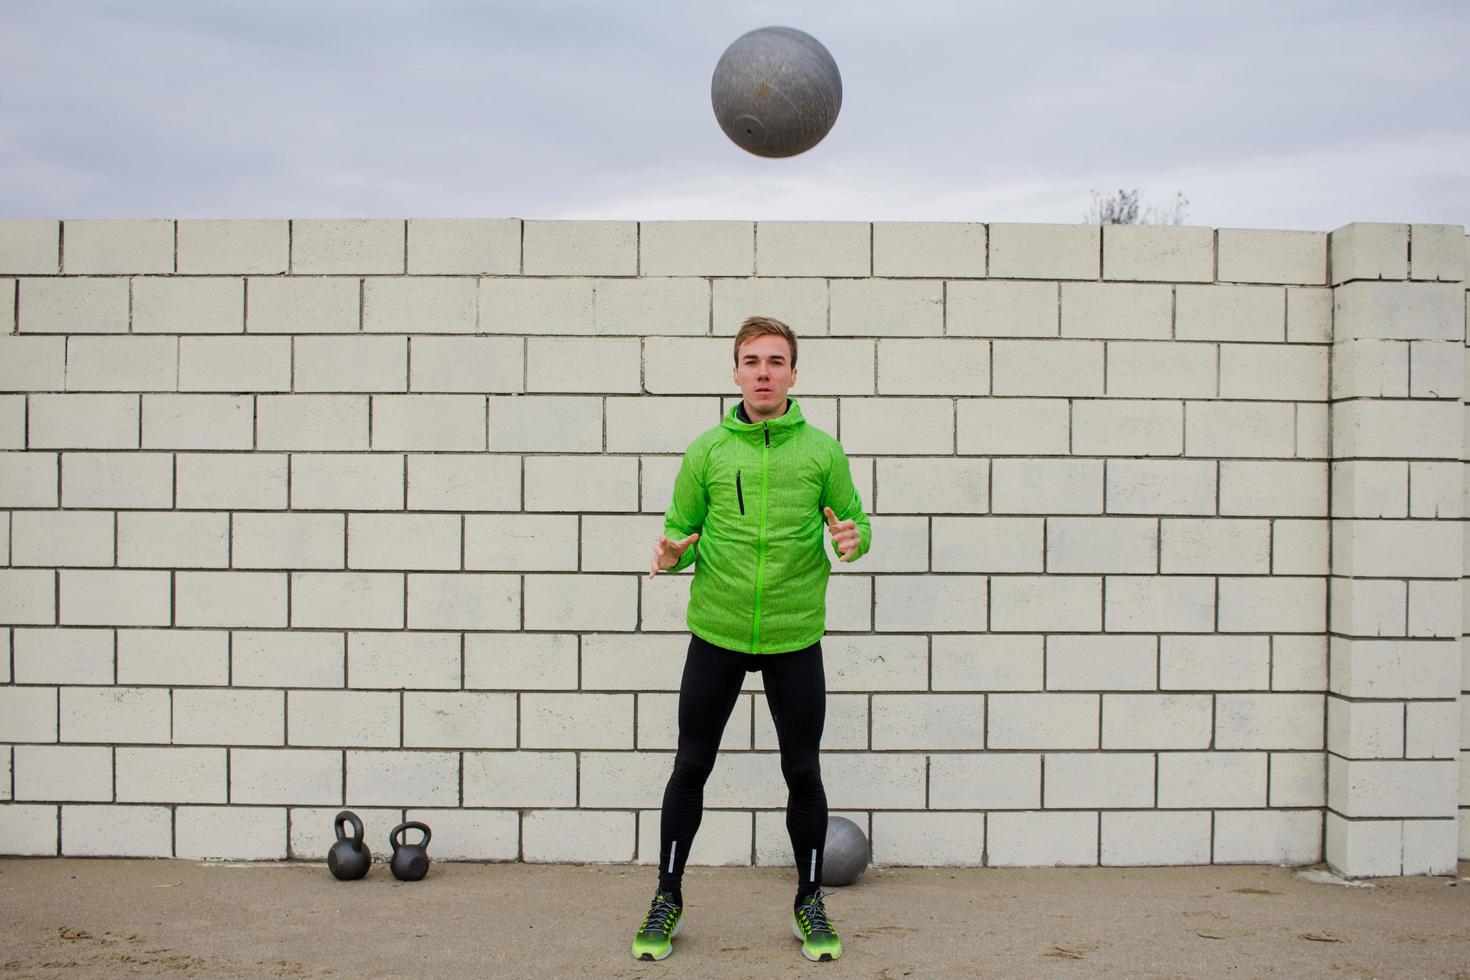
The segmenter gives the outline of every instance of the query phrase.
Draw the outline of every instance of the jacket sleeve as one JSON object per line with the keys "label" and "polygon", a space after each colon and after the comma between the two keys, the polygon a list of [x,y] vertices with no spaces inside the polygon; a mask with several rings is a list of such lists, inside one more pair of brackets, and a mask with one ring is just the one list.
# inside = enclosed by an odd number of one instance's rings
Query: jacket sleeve
{"label": "jacket sleeve", "polygon": [[[871,544],[871,526],[858,493],[853,483],[848,460],[840,445],[835,445],[833,451],[822,503],[822,507],[831,507],[838,520],[854,520],[859,534],[860,541],[858,549],[848,563],[855,562],[869,551]],[[836,559],[841,560],[841,554],[829,537],[829,544]]]}
{"label": "jacket sleeve", "polygon": [[[680,540],[696,532],[702,532],[709,505],[705,476],[707,449],[697,442],[686,451],[674,483],[671,502],[665,514],[664,535],[674,540]],[[666,571],[671,573],[681,571],[696,561],[700,543],[696,541],[684,553],[676,565]]]}

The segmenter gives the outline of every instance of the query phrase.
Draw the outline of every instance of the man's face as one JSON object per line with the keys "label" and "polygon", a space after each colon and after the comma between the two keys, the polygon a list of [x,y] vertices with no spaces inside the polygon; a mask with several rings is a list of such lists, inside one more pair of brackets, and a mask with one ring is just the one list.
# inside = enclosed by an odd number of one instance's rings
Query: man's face
{"label": "man's face", "polygon": [[797,373],[791,363],[791,349],[785,338],[772,334],[762,334],[740,346],[734,371],[734,381],[741,389],[748,414],[753,422],[779,417],[785,410],[788,390],[795,384]]}

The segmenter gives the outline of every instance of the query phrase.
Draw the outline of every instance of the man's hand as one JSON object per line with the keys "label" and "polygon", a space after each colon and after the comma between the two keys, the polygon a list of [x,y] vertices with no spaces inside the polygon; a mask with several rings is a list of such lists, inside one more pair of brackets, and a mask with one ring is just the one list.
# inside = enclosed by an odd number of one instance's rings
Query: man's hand
{"label": "man's hand", "polygon": [[851,561],[855,557],[860,545],[860,536],[854,520],[838,521],[834,512],[830,507],[825,507],[824,512],[828,530],[833,542],[839,551],[843,562]]}
{"label": "man's hand", "polygon": [[654,579],[659,571],[670,569],[676,565],[686,550],[699,539],[699,533],[695,532],[681,541],[674,541],[661,534],[654,547],[648,577],[650,581]]}

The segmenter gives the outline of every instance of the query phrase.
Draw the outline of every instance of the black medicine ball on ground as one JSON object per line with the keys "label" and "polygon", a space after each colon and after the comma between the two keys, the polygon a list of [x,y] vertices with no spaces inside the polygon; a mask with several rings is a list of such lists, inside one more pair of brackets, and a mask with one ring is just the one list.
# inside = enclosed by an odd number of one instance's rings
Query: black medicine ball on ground
{"label": "black medicine ball on ground", "polygon": [[821,43],[803,31],[776,26],[757,29],[739,37],[726,50],[715,67],[710,94],[716,118],[725,134],[744,150],[765,157],[789,157],[808,150],[823,139],[835,123],[842,101],[841,77],[834,59]]}

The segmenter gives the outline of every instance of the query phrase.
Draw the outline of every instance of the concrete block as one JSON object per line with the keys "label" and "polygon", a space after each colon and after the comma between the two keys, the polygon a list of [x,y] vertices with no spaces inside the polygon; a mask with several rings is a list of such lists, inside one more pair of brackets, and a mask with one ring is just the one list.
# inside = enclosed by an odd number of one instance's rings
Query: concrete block
{"label": "concrete block", "polygon": [[583,637],[581,688],[585,690],[678,690],[689,640],[682,636],[646,636],[623,634],[595,634]]}
{"label": "concrete block", "polygon": [[178,340],[168,337],[104,336],[77,336],[69,339],[66,346],[66,388],[70,391],[171,391],[177,388],[178,372]]}
{"label": "concrete block", "polygon": [[[476,630],[485,629],[515,629],[521,626],[520,592],[518,576],[458,572],[445,574],[422,573],[408,575],[408,627],[415,629]],[[373,624],[362,624],[369,629]]]}
{"label": "concrete block", "polygon": [[1397,876],[1403,873],[1402,856],[1403,820],[1348,820],[1329,810],[1325,815],[1325,855],[1329,869],[1346,877]]}
{"label": "concrete block", "polygon": [[635,221],[556,221],[530,220],[523,223],[522,243],[524,272],[528,275],[584,275],[633,276],[638,274],[638,227]]}
{"label": "concrete block", "polygon": [[347,683],[349,687],[398,690],[459,689],[462,671],[461,658],[461,635],[456,633],[386,632],[364,632],[348,634]]}
{"label": "concrete block", "polygon": [[1217,864],[1273,864],[1278,866],[1295,867],[1319,863],[1323,857],[1323,823],[1320,814],[1309,811],[1235,811],[1217,813],[1215,817],[1213,862]]}
{"label": "concrete block", "polygon": [[415,809],[405,811],[407,820],[424,822],[438,828],[445,841],[434,849],[434,858],[449,861],[514,861],[519,857],[520,815],[512,810]]}
{"label": "concrete block", "polygon": [[1444,398],[1463,399],[1465,392],[1465,372],[1466,348],[1461,342],[1440,340],[1409,341],[1410,381],[1409,396],[1416,398]]}
{"label": "concrete block", "polygon": [[117,516],[117,564],[122,567],[221,568],[229,565],[229,522],[226,514],[194,513],[122,513]]}
{"label": "concrete block", "polygon": [[1455,784],[1455,761],[1346,760],[1328,754],[1328,806],[1337,814],[1350,818],[1406,818],[1413,817],[1444,818],[1453,817],[1457,809],[1457,788]]}
{"label": "concrete block", "polygon": [[990,582],[990,628],[1006,632],[1031,631],[1097,630],[1101,628],[1101,597],[1100,580],[1094,577],[1007,576],[993,578]]}
{"label": "concrete block", "polygon": [[1216,752],[1165,752],[1158,755],[1158,804],[1159,808],[1240,807],[1262,807],[1266,806],[1268,758],[1266,753]]}
{"label": "concrete block", "polygon": [[[647,582],[646,576],[639,580],[639,630],[647,632],[687,632],[686,617],[692,575],[661,575],[655,582]],[[829,616],[828,627],[833,626]]]}
{"label": "concrete block", "polygon": [[1464,341],[1464,288],[1456,283],[1353,282],[1334,290],[1334,342],[1368,339]]}
{"label": "concrete block", "polygon": [[236,745],[283,745],[285,736],[285,694],[278,690],[227,690],[184,689],[173,692],[173,742],[177,744]]}
{"label": "concrete block", "polygon": [[[222,748],[135,747],[121,746],[116,748],[116,798],[118,802],[193,803],[225,803],[228,797],[227,752]],[[111,785],[111,762],[99,778],[104,786]],[[108,750],[99,748],[94,750],[106,754]]]}
{"label": "concrete block", "polygon": [[[291,626],[299,628],[331,628],[398,629],[404,626],[404,575],[395,573],[301,571],[292,573],[291,584],[292,612]],[[424,624],[413,624],[417,629]]]}
{"label": "concrete block", "polygon": [[139,447],[139,396],[131,394],[36,394],[29,397],[27,448],[110,449],[135,449]]}
{"label": "concrete block", "polygon": [[983,747],[985,707],[983,696],[955,694],[896,694],[872,696],[872,743],[875,750],[979,749]]}
{"label": "concrete block", "polygon": [[16,324],[21,333],[126,333],[129,328],[129,282],[124,279],[98,278],[30,279],[20,282],[17,287]]}
{"label": "concrete block", "polygon": [[1443,522],[1412,520],[1383,521],[1377,520],[1334,520],[1332,524],[1332,564],[1334,573],[1368,577],[1429,577],[1458,578],[1462,573],[1462,541],[1446,539]]}
{"label": "concrete block", "polygon": [[1097,514],[1103,511],[1104,462],[1100,460],[1066,459],[996,459],[992,465],[992,508],[995,513],[1046,514]]}
{"label": "concrete block", "polygon": [[526,390],[532,392],[575,393],[638,393],[642,388],[642,370],[640,344],[637,339],[595,339],[531,338],[526,341]]}
{"label": "concrete block", "polygon": [[[38,337],[18,335],[0,336],[0,390],[31,393],[46,391],[62,391],[66,386],[65,376],[67,339],[60,337]],[[83,338],[73,338],[74,343]]]}
{"label": "concrete block", "polygon": [[830,284],[830,331],[832,335],[887,336],[938,336],[944,333],[944,287],[942,282],[871,279],[833,280]]}
{"label": "concrete block", "polygon": [[464,752],[464,805],[531,807],[573,806],[577,801],[577,755],[572,752],[492,752]]}
{"label": "concrete block", "polygon": [[286,272],[289,264],[290,240],[290,223],[285,220],[206,220],[177,220],[177,272],[189,275],[272,275]]}
{"label": "concrete block", "polygon": [[485,397],[477,395],[381,395],[372,397],[372,449],[379,450],[442,451],[482,451],[487,447],[488,427]]}
{"label": "concrete block", "polygon": [[878,344],[878,392],[885,395],[985,395],[989,389],[989,345],[983,341],[945,339],[941,340],[884,340]]}
{"label": "concrete block", "polygon": [[[295,453],[290,458],[290,506],[304,510],[398,510],[404,507],[404,458],[400,455],[333,453]],[[468,466],[461,457],[436,457],[436,464],[447,468]],[[425,502],[411,501],[409,505],[417,509],[435,509],[423,506]],[[483,488],[487,497],[496,494],[492,484]],[[415,457],[415,476],[418,469]]]}
{"label": "concrete block", "polygon": [[1057,285],[1049,282],[949,282],[945,288],[945,334],[952,336],[995,337],[1055,337],[1059,335],[1059,306]]}
{"label": "concrete block", "polygon": [[1289,288],[1287,292],[1287,341],[1295,343],[1330,343],[1333,339],[1332,315],[1333,311],[1333,291],[1329,289]]}
{"label": "concrete block", "polygon": [[986,273],[986,226],[979,223],[945,222],[875,222],[872,227],[872,275],[886,277],[951,278],[983,278]]}
{"label": "concrete block", "polygon": [[575,571],[578,566],[578,519],[570,515],[484,515],[466,517],[464,556],[465,567],[472,569],[538,571]]}
{"label": "concrete block", "polygon": [[632,811],[575,811],[533,810],[525,813],[522,822],[522,859],[530,863],[597,862],[627,862],[633,859],[637,843],[636,818]]}
{"label": "concrete block", "polygon": [[173,813],[170,807],[156,806],[75,805],[61,807],[61,855],[71,857],[174,857]]}
{"label": "concrete block", "polygon": [[718,402],[710,398],[653,398],[611,397],[606,400],[606,442],[608,452],[637,453],[682,452],[696,437],[718,422]]}
{"label": "concrete block", "polygon": [[0,688],[0,736],[5,742],[55,742],[58,738],[59,703],[57,690],[53,688],[7,685]]}
{"label": "concrete block", "polygon": [[1403,875],[1453,875],[1457,873],[1457,820],[1406,820],[1403,825]]}
{"label": "concrete block", "polygon": [[[407,506],[414,510],[474,511],[479,510],[513,510],[520,508],[521,478],[521,460],[516,456],[424,454],[408,456]],[[385,466],[381,509],[392,509],[393,475],[390,467]],[[396,478],[401,493],[402,475]]]}
{"label": "concrete block", "polygon": [[11,564],[22,566],[110,566],[114,564],[114,514],[103,511],[23,511],[11,515],[12,551]]}
{"label": "concrete block", "polygon": [[752,315],[771,316],[791,326],[803,340],[810,336],[827,334],[828,321],[828,282],[824,279],[717,279],[713,281],[712,333],[717,336],[734,336],[743,320]]}
{"label": "concrete block", "polygon": [[579,804],[584,807],[628,807],[649,808],[659,806],[674,758],[669,753],[627,752],[585,752],[580,755],[579,780]]}
{"label": "concrete block", "polygon": [[[708,333],[710,321],[710,284],[704,279],[613,279],[597,281],[595,285],[595,324],[590,332],[606,335],[686,335],[702,336]],[[535,332],[578,332],[555,330],[539,330]],[[484,305],[482,300],[482,330]]]}
{"label": "concrete block", "polygon": [[113,794],[113,749],[107,746],[37,745],[21,745],[14,748],[13,774],[15,799],[21,801],[111,801]]}
{"label": "concrete block", "polygon": [[1184,450],[1185,410],[1181,403],[1156,401],[1102,400],[1077,400],[1073,405],[1072,451],[1081,455],[1149,456],[1177,456]]}
{"label": "concrete block", "polygon": [[1329,691],[1351,698],[1422,699],[1453,697],[1459,690],[1460,651],[1458,642],[1437,640],[1374,640],[1331,637]]}
{"label": "concrete block", "polygon": [[336,336],[303,336],[294,339],[294,387],[297,392],[402,392],[407,390],[408,366],[408,343],[406,337]]}
{"label": "concrete block", "polygon": [[399,274],[405,271],[406,232],[405,222],[398,220],[366,219],[297,219],[292,222],[291,255],[291,272],[297,275]]}
{"label": "concrete block", "polygon": [[342,634],[320,632],[236,631],[231,638],[231,680],[235,687],[341,687],[344,683],[344,640]]}
{"label": "concrete block", "polygon": [[882,454],[949,454],[954,448],[954,409],[951,401],[939,399],[895,398],[870,399],[854,398],[842,400],[843,422],[839,435],[848,452]]}
{"label": "concrete block", "polygon": [[1405,461],[1347,460],[1331,463],[1332,497],[1331,504],[1333,517],[1350,518],[1403,518],[1408,516],[1409,464]]}
{"label": "concrete block", "polygon": [[1286,339],[1286,291],[1279,287],[1224,285],[1208,286],[1178,286],[1175,296],[1175,338],[1180,340],[1278,343]]}
{"label": "concrete block", "polygon": [[290,339],[285,337],[184,337],[178,339],[178,390],[183,391],[233,393],[258,392],[285,392],[291,390],[292,364]]}
{"label": "concrete block", "polygon": [[233,516],[231,557],[234,568],[287,569],[341,569],[345,567],[344,519],[342,514],[265,513],[238,513]]}
{"label": "concrete block", "polygon": [[532,334],[588,334],[596,332],[593,281],[584,279],[479,279],[478,291],[479,331],[489,333]]}
{"label": "concrete block", "polygon": [[823,640],[825,672],[829,691],[884,691],[925,690],[927,686],[928,660],[927,644],[921,636],[847,636],[829,635]]}
{"label": "concrete block", "polygon": [[15,280],[0,279],[0,333],[7,334],[16,333],[17,284]]}
{"label": "concrete block", "polygon": [[461,568],[461,517],[457,515],[407,514],[352,514],[347,521],[347,564],[349,568],[376,569],[451,570]]}
{"label": "concrete block", "polygon": [[1328,521],[1301,521],[1279,520],[1275,523],[1272,538],[1272,573],[1280,575],[1326,575],[1328,571]]}
{"label": "concrete block", "polygon": [[1464,516],[1464,487],[1463,483],[1464,467],[1461,463],[1415,462],[1408,465],[1409,516],[1430,519],[1457,519]]}
{"label": "concrete block", "polygon": [[6,682],[28,685],[39,684],[112,684],[115,676],[113,631],[101,629],[33,629],[17,628],[0,646],[0,658],[4,659],[3,675]]}
{"label": "concrete block", "polygon": [[1294,517],[1328,517],[1328,470],[1326,462],[1223,460],[1220,464],[1220,515],[1227,516]]}
{"label": "concrete block", "polygon": [[[634,517],[584,517],[582,525],[582,569],[589,571],[647,571],[652,543],[657,540],[663,528],[663,519],[656,515]],[[925,569],[927,566],[927,535],[924,542]]]}
{"label": "concrete block", "polygon": [[956,448],[961,455],[1004,456],[1068,455],[1070,439],[1070,417],[1068,401],[1062,399],[1003,398],[967,398],[956,401]]}
{"label": "concrete block", "polygon": [[1050,693],[1043,694],[997,693],[987,697],[988,728],[986,746],[991,749],[1092,749],[1098,747],[1099,717],[1099,696],[1094,694]]}
{"label": "concrete block", "polygon": [[[56,507],[58,503],[59,467],[59,454],[39,452],[2,452],[0,456],[0,507]],[[116,459],[124,454],[107,454],[103,456],[72,456],[68,459],[91,459],[105,463]],[[84,506],[69,500],[68,506]],[[122,458],[139,459],[136,455],[130,455]],[[70,483],[77,486],[77,480],[74,476]],[[149,462],[158,462],[158,457],[152,457]],[[165,463],[169,462],[168,457],[162,457]],[[90,469],[95,472],[99,467],[94,466]],[[90,487],[85,489],[102,489]]]}
{"label": "concrete block", "polygon": [[1326,766],[1324,752],[1276,752],[1269,754],[1270,792],[1269,803],[1270,807],[1323,807],[1326,797]]}
{"label": "concrete block", "polygon": [[474,334],[478,324],[478,287],[475,280],[467,278],[431,277],[365,278],[362,296],[362,327],[365,332],[424,334],[443,333]]}
{"label": "concrete block", "polygon": [[508,635],[488,634],[470,634],[465,637],[464,664],[464,686],[469,689],[532,690],[575,689],[578,685],[578,661],[577,638],[570,634],[540,634],[521,633]]}
{"label": "concrete block", "polygon": [[51,805],[33,805],[14,803],[0,808],[0,846],[8,856],[55,856],[58,852],[59,826],[58,807]]}
{"label": "concrete block", "polygon": [[[59,622],[65,625],[88,626],[170,626],[171,585],[169,571],[63,570],[59,575]],[[24,619],[10,619],[14,623],[23,623]]]}
{"label": "concrete block", "polygon": [[1061,286],[1061,336],[1076,338],[1169,339],[1171,335],[1173,298],[1171,286],[1104,283],[1066,283]]}
{"label": "concrete block", "polygon": [[1043,520],[1034,518],[984,517],[980,518],[941,517],[933,519],[934,537],[932,548],[934,570],[950,572],[1041,572],[1043,568]]}
{"label": "concrete block", "polygon": [[1032,279],[1099,279],[1102,229],[1096,225],[1018,224],[993,223],[989,227],[989,274],[993,278]]}
{"label": "concrete block", "polygon": [[526,629],[610,630],[634,630],[637,622],[637,580],[625,575],[539,575],[526,577],[524,589],[525,603],[524,619]]}
{"label": "concrete block", "polygon": [[[689,866],[747,866],[751,864],[753,813],[737,811],[708,811],[703,815],[696,843],[687,851],[680,844],[680,852],[688,854]],[[639,812],[639,840],[638,863],[655,866],[659,861],[661,812],[654,809]],[[783,858],[769,862],[788,866],[791,862],[789,839]],[[779,829],[780,836],[785,838],[784,820]]]}
{"label": "concrete block", "polygon": [[[175,458],[177,462],[177,507],[181,509],[239,509],[268,510],[284,508],[287,504],[287,456],[261,453],[179,453]],[[167,506],[175,485],[171,472],[166,472],[167,484],[161,487],[162,502],[153,506]],[[165,454],[161,458],[165,466],[171,461]]]}
{"label": "concrete block", "polygon": [[755,224],[748,221],[646,221],[639,224],[639,273],[644,276],[750,276],[754,274]]}
{"label": "concrete block", "polygon": [[60,271],[60,223],[52,219],[8,219],[0,222],[0,274],[11,275],[25,274],[54,275]]}
{"label": "concrete block", "polygon": [[1152,806],[1154,802],[1155,772],[1154,754],[1149,753],[1047,753],[1043,760],[1045,806],[1050,809],[1066,809],[1096,807]]}
{"label": "concrete block", "polygon": [[1280,691],[1311,691],[1320,692],[1326,688],[1328,671],[1327,640],[1325,636],[1277,636],[1272,638],[1272,689]]}
{"label": "concrete block", "polygon": [[175,853],[180,858],[252,860],[284,860],[287,856],[287,824],[285,808],[192,806],[178,808],[176,812]]}
{"label": "concrete block", "polygon": [[184,686],[224,686],[230,683],[229,635],[222,631],[159,629],[118,630],[116,678],[119,684]]}
{"label": "concrete block", "polygon": [[[187,626],[246,627],[269,628],[287,626],[288,582],[285,573],[233,571],[175,572],[174,581],[174,625]],[[298,608],[304,596],[297,596]]]}
{"label": "concrete block", "polygon": [[889,812],[873,814],[873,861],[885,866],[978,866],[982,864],[985,838],[985,815],[976,813]]}
{"label": "concrete block", "polygon": [[871,225],[862,222],[762,221],[756,224],[756,275],[767,277],[859,277],[872,275],[871,243],[872,235]]}
{"label": "concrete block", "polygon": [[131,743],[167,743],[170,739],[169,710],[169,692],[163,689],[98,687],[94,688],[61,688],[60,693],[60,736],[63,741],[94,743],[122,742]]}
{"label": "concrete block", "polygon": [[265,395],[255,399],[256,426],[255,441],[257,449],[304,451],[368,450],[369,446],[370,418],[369,397],[364,395]]}
{"label": "concrete block", "polygon": [[101,275],[171,273],[175,267],[175,230],[173,221],[152,219],[130,220],[107,219],[65,220],[63,227],[63,271],[69,275]]}
{"label": "concrete block", "polygon": [[414,275],[512,275],[520,272],[522,223],[519,219],[409,219],[407,223],[407,273]]}
{"label": "concrete block", "polygon": [[1218,264],[1218,279],[1222,282],[1324,285],[1327,280],[1327,235],[1320,232],[1221,228],[1217,232]]}
{"label": "concrete block", "polygon": [[1208,695],[1154,694],[1104,694],[1102,698],[1101,747],[1105,749],[1204,749],[1211,746],[1212,698]]}
{"label": "concrete block", "polygon": [[1107,344],[1106,393],[1111,396],[1146,398],[1215,398],[1218,393],[1218,349],[1214,344],[1137,342],[1119,341]]}
{"label": "concrete block", "polygon": [[1357,637],[1402,636],[1407,633],[1407,587],[1403,581],[1359,580],[1336,578],[1331,580],[1331,605],[1329,616],[1332,630]]}
{"label": "concrete block", "polygon": [[1463,281],[1466,273],[1465,252],[1465,229],[1460,225],[1415,224],[1410,226],[1409,261],[1409,278],[1418,281],[1434,281],[1457,282]]}
{"label": "concrete block", "polygon": [[1098,812],[994,812],[987,815],[986,859],[988,865],[994,867],[1017,866],[1089,866],[1098,864],[1099,831]]}
{"label": "concrete block", "polygon": [[1131,812],[1103,812],[1100,819],[1101,865],[1130,866],[1207,864],[1211,858],[1211,813],[1198,811],[1135,811]]}
{"label": "concrete block", "polygon": [[1465,601],[1466,579],[1452,581],[1415,580],[1408,583],[1408,618],[1407,633],[1413,637],[1461,637],[1465,619],[1465,611],[1470,605]]}
{"label": "concrete block", "polygon": [[[140,278],[132,281],[132,328],[135,333],[180,334],[238,334],[245,330],[245,281],[238,278]],[[256,295],[252,295],[252,317],[258,304]]]}
{"label": "concrete block", "polygon": [[[331,807],[293,807],[289,809],[289,851],[292,859],[320,862],[335,840],[333,820],[342,807],[338,805]],[[390,828],[402,819],[405,811],[401,808],[372,809],[359,807],[353,809],[367,826]],[[377,842],[369,841],[376,851],[386,848],[386,840],[381,839]],[[435,848],[435,858],[439,856],[439,849]]]}
{"label": "concrete block", "polygon": [[533,693],[521,695],[521,745],[530,748],[630,749],[634,746],[634,699],[633,694]]}
{"label": "concrete block", "polygon": [[1466,740],[1462,730],[1470,730],[1470,720],[1464,716],[1465,695],[1456,700],[1405,704],[1404,753],[1410,759],[1455,759]]}
{"label": "concrete block", "polygon": [[1080,340],[998,340],[992,344],[992,393],[996,395],[1021,395],[1063,397],[1095,397],[1104,394],[1104,344],[1096,341]]}
{"label": "concrete block", "polygon": [[142,426],[142,449],[250,450],[256,442],[253,398],[246,396],[174,394],[141,395]]}
{"label": "concrete block", "polygon": [[1325,579],[1292,577],[1288,578],[1220,578],[1217,591],[1217,629],[1222,632],[1322,632],[1326,627],[1327,592]]}
{"label": "concrete block", "polygon": [[1409,225],[1403,224],[1358,222],[1347,225],[1330,233],[1331,260],[1330,265],[1330,283],[1335,286],[1354,280],[1407,279],[1409,275]]}
{"label": "concrete block", "polygon": [[253,333],[357,333],[361,327],[361,287],[358,279],[334,277],[311,277],[295,275],[288,277],[247,279],[248,312],[245,322],[247,331]]}
{"label": "concrete block", "polygon": [[996,810],[1035,809],[1041,806],[1041,758],[1039,754],[1006,752],[1002,753],[944,753],[931,756],[929,766],[930,787],[929,804],[932,809],[973,809]]}
{"label": "concrete block", "polygon": [[1154,690],[1157,686],[1157,642],[1151,637],[1084,635],[1054,635],[1047,640],[1046,663],[1046,687],[1050,690]]}
{"label": "concrete block", "polygon": [[1102,274],[1104,279],[1165,282],[1211,282],[1214,278],[1214,231],[1204,227],[1132,225],[1107,225],[1102,227]]}
{"label": "concrete block", "polygon": [[[587,512],[635,510],[639,484],[637,459],[633,457],[580,457],[528,456],[525,460],[525,507],[531,511]],[[666,496],[659,510],[668,502]]]}
{"label": "concrete block", "polygon": [[1159,689],[1164,690],[1201,691],[1264,690],[1271,686],[1272,651],[1269,637],[1260,636],[1224,636],[1214,635],[1160,637],[1159,666]]}
{"label": "concrete block", "polygon": [[348,751],[346,758],[346,778],[345,803],[349,806],[459,806],[459,754],[452,752],[402,751]]}
{"label": "concrete block", "polygon": [[1228,574],[1267,574],[1270,570],[1271,524],[1264,520],[1213,518],[1204,520],[1166,519],[1160,522],[1162,549],[1160,569],[1163,573]]}
{"label": "concrete block", "polygon": [[1184,419],[1184,452],[1191,456],[1242,457],[1290,457],[1295,452],[1296,422],[1295,406],[1289,403],[1213,402],[1190,403]]}
{"label": "concrete block", "polygon": [[[880,493],[873,506],[874,513],[985,513],[989,494],[989,468],[985,459],[940,458],[885,458],[877,460],[877,480]],[[885,420],[876,410],[883,404],[861,405],[866,421],[875,425]],[[891,434],[895,439],[901,436],[895,425]],[[925,401],[917,404],[922,410],[932,403]],[[900,421],[904,413],[898,413],[893,422]],[[848,444],[862,441],[848,437]]]}
{"label": "concrete block", "polygon": [[1105,579],[1105,629],[1114,632],[1213,632],[1215,625],[1216,589],[1213,579],[1202,577],[1176,576],[1114,576]]}
{"label": "concrete block", "polygon": [[514,748],[517,740],[516,695],[507,693],[431,692],[406,692],[403,696],[403,739],[405,746],[444,748]]}
{"label": "concrete block", "polygon": [[981,576],[959,576],[929,577],[896,575],[880,577],[875,584],[875,628],[882,632],[927,631],[981,631],[986,629],[986,579]]}
{"label": "concrete block", "polygon": [[1220,394],[1221,398],[1311,401],[1324,401],[1328,398],[1329,380],[1328,360],[1329,348],[1321,345],[1301,346],[1226,344],[1220,347]]}
{"label": "concrete block", "polygon": [[600,452],[603,448],[603,408],[601,399],[585,397],[547,396],[491,397],[489,411],[489,449],[498,452]]}
{"label": "concrete block", "polygon": [[[833,809],[916,809],[923,806],[925,791],[925,756],[918,754],[886,753],[832,753],[823,760],[824,781]],[[776,755],[760,753],[745,757],[763,763],[769,762],[770,784],[774,791],[775,807],[783,806],[787,796]],[[733,781],[731,797],[750,799],[751,792],[741,792],[743,782]],[[746,773],[745,785],[760,786],[760,781]],[[771,807],[770,802],[756,804]]]}
{"label": "concrete block", "polygon": [[52,625],[58,623],[57,574],[50,570],[0,570],[0,616],[8,623],[18,625]]}
{"label": "concrete block", "polygon": [[[341,804],[343,798],[343,753],[339,750],[309,749],[237,749],[230,750],[230,802],[253,804],[294,804],[327,805]],[[369,846],[377,846],[376,840]]]}
{"label": "concrete block", "polygon": [[1240,694],[1219,694],[1215,704],[1215,747],[1219,749],[1259,749],[1314,750],[1323,748],[1323,695],[1311,693],[1244,693]]}
{"label": "concrete block", "polygon": [[1009,635],[1005,636],[934,636],[933,642],[932,686],[934,690],[1003,691],[1035,691],[1043,688],[1043,641],[1041,636]]}
{"label": "concrete block", "polygon": [[1352,702],[1330,696],[1327,700],[1326,746],[1328,751],[1349,759],[1403,758],[1405,735],[1405,705],[1401,702]]}

